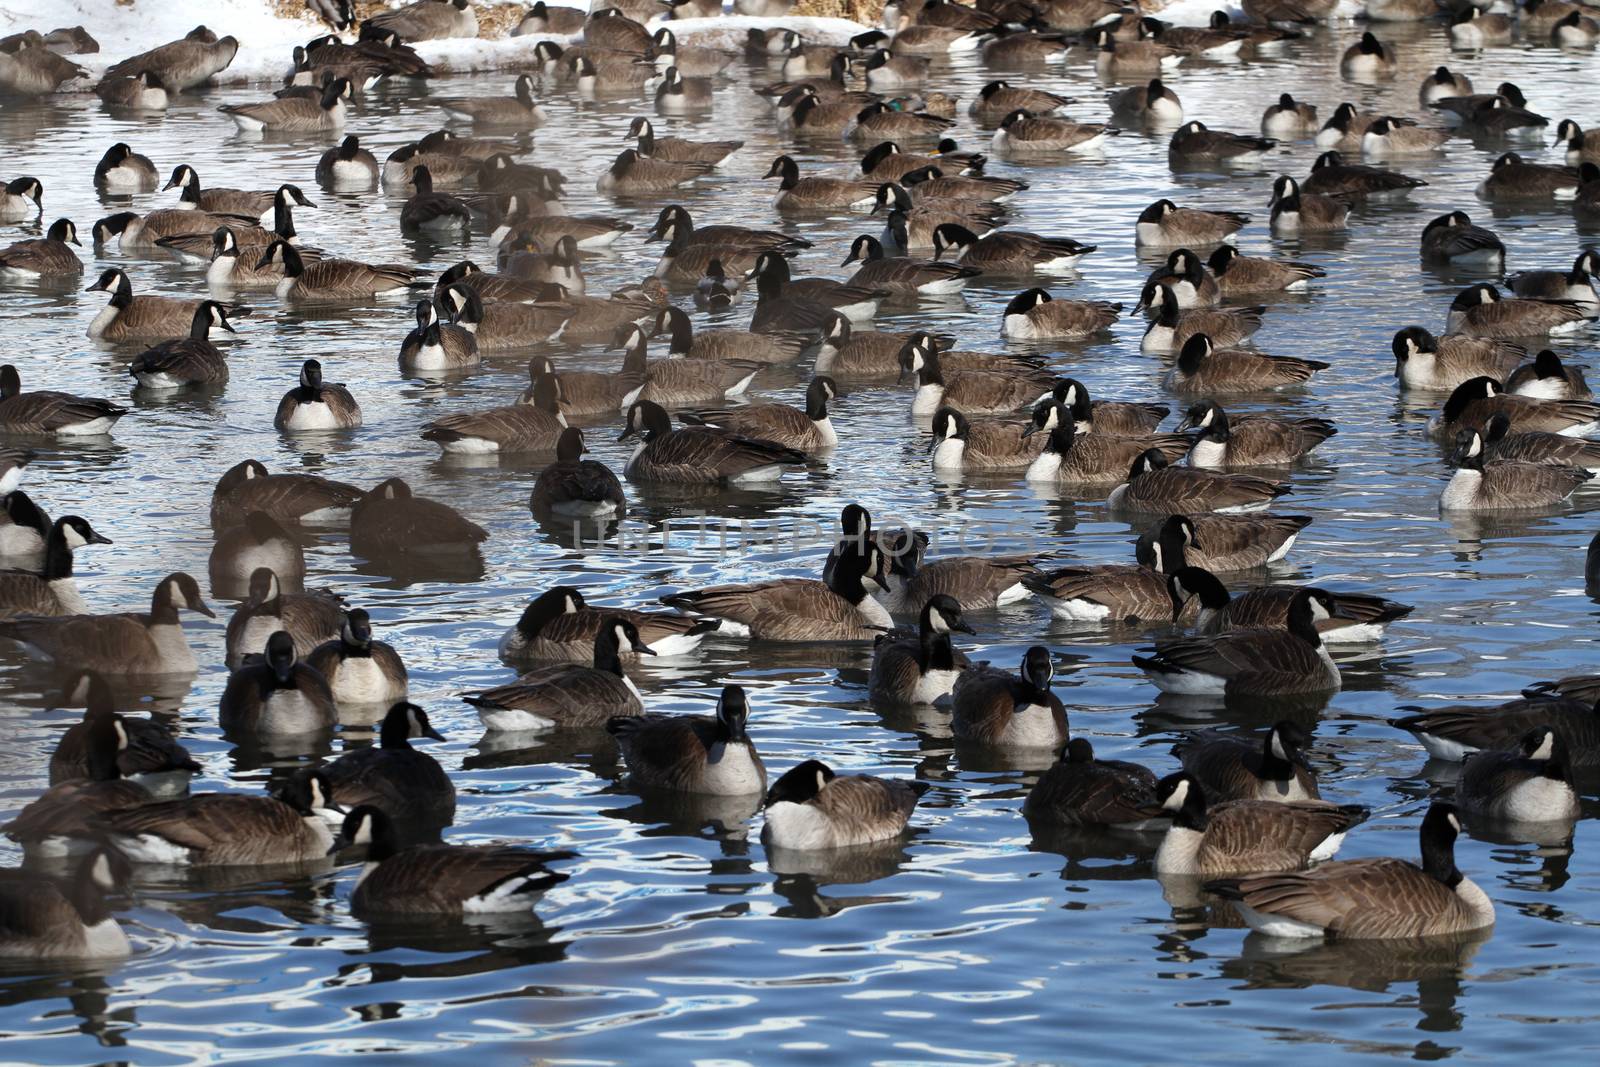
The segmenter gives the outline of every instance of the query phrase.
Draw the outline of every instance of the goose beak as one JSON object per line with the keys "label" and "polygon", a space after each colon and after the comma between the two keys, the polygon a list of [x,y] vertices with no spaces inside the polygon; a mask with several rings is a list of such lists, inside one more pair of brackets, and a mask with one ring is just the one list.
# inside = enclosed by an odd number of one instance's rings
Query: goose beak
{"label": "goose beak", "polygon": [[1030,423],[1021,433],[1021,438],[1026,439],[1036,434],[1041,428]]}
{"label": "goose beak", "polygon": [[102,544],[109,545],[114,543],[112,540],[94,531],[87,540],[88,544]]}
{"label": "goose beak", "polygon": [[352,846],[353,843],[341,833],[333,841],[330,845],[326,853],[327,856],[333,856]]}
{"label": "goose beak", "polygon": [[442,742],[446,741],[446,738],[430,725],[422,730],[421,736],[434,740]]}
{"label": "goose beak", "polygon": [[270,253],[263,255],[255,265],[255,269],[259,270],[268,266],[271,261],[271,256]]}
{"label": "goose beak", "polygon": [[970,635],[976,636],[976,632],[969,624],[964,621],[960,621],[951,625],[952,630]]}
{"label": "goose beak", "polygon": [[652,648],[644,644],[640,643],[633,646],[635,652],[642,655],[655,656],[659,654]]}

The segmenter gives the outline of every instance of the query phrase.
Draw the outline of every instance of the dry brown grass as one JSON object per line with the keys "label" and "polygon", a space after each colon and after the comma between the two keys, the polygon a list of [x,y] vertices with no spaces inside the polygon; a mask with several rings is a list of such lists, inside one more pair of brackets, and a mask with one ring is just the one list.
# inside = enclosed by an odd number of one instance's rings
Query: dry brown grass
{"label": "dry brown grass", "polygon": [[[803,16],[847,18],[869,26],[876,26],[885,0],[798,0],[793,10],[794,14]],[[527,5],[515,3],[477,5],[476,10],[480,37],[491,39],[505,37],[520,21]],[[279,17],[293,19],[307,16],[304,0],[271,0],[272,7]],[[380,0],[356,0],[355,10],[358,21],[390,9],[390,5]]]}
{"label": "dry brown grass", "polygon": [[804,16],[846,18],[868,26],[876,26],[884,5],[883,0],[798,0],[793,10],[794,14]]}

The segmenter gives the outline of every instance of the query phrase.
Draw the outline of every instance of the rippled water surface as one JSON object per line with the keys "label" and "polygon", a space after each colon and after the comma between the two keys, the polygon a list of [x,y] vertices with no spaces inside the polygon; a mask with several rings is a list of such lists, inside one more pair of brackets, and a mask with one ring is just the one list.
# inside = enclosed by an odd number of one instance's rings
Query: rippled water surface
{"label": "rippled water surface", "polygon": [[[467,1047],[503,1059],[811,1062],[1206,1061],[1331,1054],[1499,1061],[1546,1046],[1577,1062],[1596,1055],[1600,899],[1591,823],[1545,847],[1463,838],[1458,862],[1496,901],[1500,923],[1482,944],[1438,946],[1327,945],[1289,950],[1246,939],[1236,923],[1164,893],[1150,870],[1153,841],[1033,839],[1017,810],[1041,764],[955,745],[944,714],[876,711],[865,693],[866,652],[748,648],[727,640],[636,674],[651,711],[705,712],[719,684],[734,680],[751,690],[753,737],[774,773],[801,759],[931,782],[909,835],[895,846],[790,870],[766,855],[749,804],[668,802],[629,791],[609,738],[567,735],[489,742],[460,692],[510,679],[494,648],[529,597],[560,581],[602,602],[640,604],[676,587],[816,570],[822,548],[779,544],[725,553],[714,538],[662,534],[661,521],[702,511],[761,527],[831,523],[851,499],[944,534],[981,525],[1000,547],[1110,562],[1129,558],[1131,529],[1098,503],[1043,498],[1010,477],[966,486],[933,478],[903,390],[855,389],[837,403],[838,453],[775,491],[693,500],[629,488],[652,551],[574,551],[528,516],[535,462],[445,463],[417,431],[437,414],[506,402],[524,384],[524,354],[491,359],[480,373],[439,386],[402,378],[394,360],[411,315],[402,302],[302,317],[263,294],[230,347],[232,381],[213,399],[134,396],[125,368],[135,349],[95,348],[83,333],[101,298],[15,289],[0,294],[0,334],[28,384],[126,400],[133,410],[103,442],[39,449],[26,487],[51,515],[81,513],[117,542],[79,555],[79,586],[103,611],[140,607],[157,576],[179,567],[204,576],[212,482],[241,457],[366,485],[397,474],[490,528],[486,575],[472,584],[401,584],[352,559],[341,533],[308,548],[309,579],[366,606],[409,665],[414,695],[450,740],[432,746],[462,793],[452,839],[570,847],[582,855],[532,919],[402,931],[367,926],[349,915],[350,866],[283,881],[142,879],[121,915],[137,951],[122,965],[60,971],[10,967],[0,978],[5,1060],[178,1062],[379,1052],[416,1059]],[[1307,248],[1266,235],[1270,177],[1306,173],[1317,151],[1307,142],[1281,148],[1259,173],[1174,175],[1162,135],[1124,132],[1099,159],[989,171],[1030,181],[1009,224],[1099,244],[1065,294],[1133,302],[1148,266],[1132,250],[1133,216],[1155,197],[1255,212],[1241,247],[1325,264],[1329,276],[1306,297],[1277,301],[1256,341],[1264,350],[1331,361],[1309,392],[1272,399],[1273,411],[1330,416],[1341,431],[1294,478],[1287,511],[1316,517],[1274,579],[1364,586],[1417,607],[1381,644],[1342,655],[1346,687],[1321,710],[1311,754],[1329,798],[1371,805],[1374,818],[1347,840],[1344,855],[1414,855],[1419,814],[1450,775],[1384,722],[1397,704],[1515,693],[1531,681],[1600,666],[1581,569],[1595,491],[1551,517],[1441,520],[1435,502],[1447,470],[1422,428],[1432,400],[1396,398],[1388,339],[1411,322],[1441,332],[1448,299],[1466,281],[1418,271],[1416,235],[1431,216],[1462,206],[1503,234],[1514,268],[1568,266],[1580,242],[1566,209],[1496,213],[1472,194],[1499,148],[1453,141],[1444,157],[1401,166],[1430,181],[1408,204],[1360,210],[1347,237]],[[262,96],[260,86],[190,97],[158,121],[119,120],[86,96],[0,110],[6,174],[34,173],[46,186],[44,222],[67,214],[82,228],[122,205],[97,201],[89,176],[105,146],[125,139],[166,169],[191,161],[208,184],[252,188],[298,179],[321,208],[296,216],[305,242],[372,261],[415,258],[430,270],[494,256],[481,232],[465,248],[420,246],[400,235],[397,198],[317,190],[311,172],[322,143],[242,141],[215,105]],[[975,615],[975,652],[1008,664],[1039,640],[1056,648],[1073,729],[1107,755],[1170,770],[1173,739],[1199,725],[1260,727],[1276,710],[1197,711],[1168,705],[1128,662],[1149,634],[1069,629],[1032,603]],[[1395,28],[1405,67],[1394,83],[1368,88],[1339,81],[1336,56],[1357,31],[1346,24],[1250,65],[1192,64],[1171,80],[1193,119],[1248,132],[1277,93],[1414,114],[1418,80],[1444,58],[1439,32]],[[701,221],[771,222],[772,121],[741,70],[719,88],[713,117],[663,127],[745,138],[747,147],[683,198]],[[206,769],[194,788],[255,790],[311,754],[237,751],[218,734],[223,623],[188,616],[184,624],[205,666],[190,688],[160,701]],[[11,648],[0,650],[0,792],[7,818],[38,792],[49,751],[78,710],[54,710],[48,680]],[[657,205],[601,202],[592,183],[639,104],[582,105],[553,94],[531,158],[570,175],[573,213],[621,211],[642,231]],[[1486,88],[1514,76],[1539,112],[1595,125],[1594,58],[1539,49],[1447,58]],[[287,441],[271,429],[274,406],[308,355],[358,394],[366,427],[330,441]],[[350,125],[378,154],[439,124],[429,98],[506,91],[501,75],[378,90]],[[1138,323],[1123,321],[1111,340],[1049,355],[1102,396],[1159,398],[1161,363],[1138,352]],[[880,316],[880,326],[924,325],[993,351],[1008,287],[981,285],[955,300]],[[633,233],[587,267],[594,293],[640,278],[657,255]],[[1104,91],[1083,53],[1036,84],[1078,97],[1075,117],[1102,118]],[[835,274],[858,218],[796,223],[816,244],[796,270]],[[127,259],[137,291],[193,296],[205,287],[201,267]],[[962,142],[985,142],[963,113],[985,72],[962,59],[940,77],[963,96]],[[854,147],[797,150],[805,170],[849,165]],[[757,384],[763,395],[796,401],[802,378],[786,371]],[[614,426],[588,435],[598,457],[621,469]],[[1586,356],[1592,331],[1557,347]],[[138,209],[171,202],[171,193],[136,198]]]}

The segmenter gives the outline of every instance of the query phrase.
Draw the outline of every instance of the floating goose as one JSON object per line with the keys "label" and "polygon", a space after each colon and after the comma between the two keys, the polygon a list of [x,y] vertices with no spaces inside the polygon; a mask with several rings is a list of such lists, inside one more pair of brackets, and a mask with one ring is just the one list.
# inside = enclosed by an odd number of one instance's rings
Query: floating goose
{"label": "floating goose", "polygon": [[1253,738],[1229,736],[1212,731],[1199,731],[1191,734],[1175,748],[1185,771],[1194,776],[1214,803],[1229,800],[1258,800],[1296,802],[1320,799],[1316,775],[1306,764],[1301,748],[1310,742],[1310,735],[1296,723],[1281,719],[1269,729],[1258,744]]}
{"label": "floating goose", "polygon": [[592,665],[564,664],[529,671],[511,683],[462,698],[477,711],[486,728],[492,732],[522,732],[558,727],[577,728],[605,726],[613,717],[644,715],[644,706],[637,688],[625,673],[619,653],[623,648],[642,655],[655,655],[654,650],[643,642],[635,625],[620,616],[607,616],[594,637]]}
{"label": "floating goose", "polygon": [[1367,809],[1353,805],[1337,806],[1320,802],[1279,803],[1260,800],[1234,800],[1208,806],[1204,788],[1192,775],[1182,771],[1160,780],[1155,792],[1161,810],[1171,813],[1172,822],[1156,854],[1153,866],[1159,874],[1207,877],[1301,870],[1315,862],[1330,859],[1338,850],[1347,831],[1367,819]]}
{"label": "floating goose", "polygon": [[121,777],[117,760],[130,743],[120,715],[99,715],[85,725],[83,740],[87,777],[55,784],[26,806],[0,830],[22,846],[26,859],[52,859],[89,852],[95,847],[93,819],[153,802],[153,794],[143,786]]}
{"label": "floating goose", "polygon": [[120,959],[133,951],[127,937],[112,914],[104,894],[122,887],[130,872],[128,862],[112,849],[98,848],[83,856],[69,879],[56,879],[7,868],[0,871],[0,932],[0,958],[36,960]]}
{"label": "floating goose", "polygon": [[195,673],[198,664],[178,622],[180,607],[214,618],[216,614],[202,601],[198,585],[192,576],[178,571],[157,582],[148,613],[90,614],[44,618],[31,617],[0,622],[0,636],[20,643],[34,657],[110,676],[151,676]]}
{"label": "floating goose", "polygon": [[1558,684],[1534,687],[1527,696],[1497,705],[1447,705],[1425,710],[1414,706],[1402,706],[1396,710],[1412,713],[1390,721],[1391,725],[1413,734],[1432,758],[1459,762],[1476,751],[1509,749],[1517,745],[1528,732],[1541,726],[1555,730],[1562,740],[1573,765],[1592,766],[1600,762],[1600,717],[1582,678],[1566,680],[1574,690],[1568,696]]}
{"label": "floating goose", "polygon": [[404,663],[392,645],[373,639],[370,618],[365,609],[355,608],[346,612],[337,639],[320,644],[304,657],[306,665],[324,676],[337,706],[379,704],[390,706],[405,699],[407,694],[408,676]]}
{"label": "floating goose", "polygon": [[1197,695],[1249,696],[1283,696],[1331,692],[1341,688],[1341,678],[1315,626],[1334,613],[1330,597],[1320,589],[1308,587],[1299,590],[1290,604],[1285,629],[1251,629],[1206,636],[1158,641],[1151,655],[1134,655],[1133,662],[1164,692]]}
{"label": "floating goose", "polygon": [[697,794],[737,797],[767,791],[767,772],[745,730],[749,712],[745,691],[735,684],[723,687],[714,716],[677,716],[641,715],[613,718],[605,727],[615,737],[632,781],[639,786]]}
{"label": "floating goose", "polygon": [[1064,746],[1057,761],[1035,783],[1024,802],[1022,812],[1034,827],[1109,827],[1134,830],[1155,829],[1166,825],[1169,819],[1156,812],[1156,776],[1145,767],[1129,762],[1098,759],[1089,740],[1076,736]]}
{"label": "floating goose", "polygon": [[54,521],[46,537],[43,567],[38,575],[22,570],[0,570],[0,620],[32,616],[55,616],[85,614],[90,610],[78,590],[73,577],[74,551],[89,544],[112,544],[111,540],[96,532],[87,521],[77,516],[64,516]]}
{"label": "floating goose", "polygon": [[[133,784],[141,786],[155,796],[181,795],[186,792],[191,776],[203,770],[186,748],[175,739],[167,726],[153,718],[136,718],[121,716],[119,722],[127,743],[116,754],[118,774]],[[91,778],[90,765],[95,733],[103,728],[103,721],[116,714],[112,690],[97,673],[89,672],[73,680],[72,689],[83,688],[85,708],[82,720],[67,727],[50,756],[49,779],[52,786],[69,781]]]}
{"label": "floating goose", "polygon": [[1188,453],[1188,465],[1192,467],[1228,469],[1290,465],[1302,459],[1338,431],[1329,420],[1312,417],[1285,419],[1262,415],[1244,416],[1235,421],[1214,401],[1203,401],[1190,407],[1178,427],[1178,431],[1199,430]]}
{"label": "floating goose", "polygon": [[450,777],[433,757],[412,747],[409,740],[418,736],[442,742],[446,739],[433,727],[426,712],[414,703],[398,702],[389,707],[380,723],[378,745],[346,750],[338,759],[320,768],[330,786],[333,800],[340,806],[350,809],[365,806],[375,807],[395,821],[419,831],[435,830],[453,822],[456,806],[456,792]]}
{"label": "floating goose", "polygon": [[823,762],[809,759],[791,769],[774,782],[766,797],[762,842],[772,848],[805,851],[844,848],[893,839],[902,834],[919,799],[929,788],[929,783],[878,778],[864,775],[840,776]]}
{"label": "floating goose", "polygon": [[1514,749],[1481,750],[1466,759],[1456,783],[1456,802],[1462,811],[1492,819],[1522,823],[1571,822],[1581,814],[1579,800],[1572,784],[1568,757],[1560,736],[1548,726],[1538,726],[1524,734]]}
{"label": "floating goose", "polygon": [[955,737],[990,746],[1055,749],[1064,744],[1068,736],[1067,715],[1063,704],[1050,690],[1054,676],[1054,665],[1048,648],[1033,645],[1024,653],[1019,676],[981,662],[961,673],[954,683],[951,696],[951,729]]}
{"label": "floating goose", "polygon": [[327,682],[319,672],[296,659],[293,638],[279,630],[268,637],[262,661],[248,660],[230,674],[219,704],[219,720],[224,732],[248,735],[305,735],[331,729],[337,722],[337,710]]}
{"label": "floating goose", "polygon": [[582,458],[586,450],[581,430],[568,426],[557,441],[556,461],[541,470],[530,495],[529,506],[534,515],[552,515],[562,517],[620,519],[626,514],[626,499],[620,483],[613,472],[601,462]]}
{"label": "floating goose", "polygon": [[[696,650],[705,636],[718,630],[719,622],[680,614],[636,611],[590,606],[576,588],[558,585],[535,598],[524,610],[516,625],[500,639],[499,656],[509,664],[518,664],[557,661],[583,663],[592,663],[595,640],[604,621],[619,616],[634,625],[643,642],[659,657],[684,656]],[[635,662],[639,654],[630,648],[619,647],[618,656],[627,662]]]}
{"label": "floating goose", "polygon": [[799,642],[842,642],[874,640],[878,634],[893,630],[893,622],[888,612],[872,595],[888,588],[886,556],[875,544],[842,553],[827,581],[794,578],[742,585],[726,585],[673,593],[659,598],[667,606],[722,620],[722,633],[764,641]]}
{"label": "floating goose", "polygon": [[1113,490],[1107,500],[1108,506],[1115,509],[1154,513],[1193,512],[1218,512],[1235,513],[1265,510],[1274,499],[1289,492],[1290,488],[1284,484],[1249,475],[1225,473],[1193,467],[1172,467],[1159,449],[1150,448],[1136,457],[1124,484]]}
{"label": "floating goose", "polygon": [[951,632],[975,633],[963,619],[961,605],[948,594],[937,594],[927,599],[922,609],[917,632],[885,634],[876,640],[868,683],[869,692],[875,701],[892,705],[933,704],[947,698],[961,673],[969,664],[964,654],[951,647]]}

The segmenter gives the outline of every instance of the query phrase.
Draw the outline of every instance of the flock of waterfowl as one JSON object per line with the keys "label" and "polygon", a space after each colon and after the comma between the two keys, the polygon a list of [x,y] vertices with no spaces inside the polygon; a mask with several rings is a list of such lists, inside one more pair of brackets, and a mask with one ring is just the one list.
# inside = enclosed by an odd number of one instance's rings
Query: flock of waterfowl
{"label": "flock of waterfowl", "polygon": [[[1157,400],[1105,397],[1040,353],[1104,334],[1125,308],[1051,292],[1097,250],[1068,236],[1006,228],[1007,205],[1031,194],[949,137],[961,102],[938,90],[941,55],[975,51],[996,75],[965,108],[997,159],[1042,162],[1114,150],[1121,129],[1170,129],[1173,167],[1254,165],[1281,141],[1321,149],[1308,175],[1272,181],[1268,227],[1277,235],[1359,230],[1361,206],[1427,184],[1388,165],[1435,158],[1467,140],[1506,144],[1478,193],[1495,204],[1568,200],[1580,223],[1600,219],[1600,134],[1534,114],[1510,81],[1485,94],[1443,66],[1420,81],[1417,110],[1398,116],[1319,108],[1284,94],[1247,133],[1186,121],[1179,64],[1250,56],[1317,29],[1333,0],[1245,0],[1245,20],[1179,28],[1107,0],[944,0],[889,6],[882,29],[833,48],[782,27],[780,0],[738,0],[737,11],[780,16],[737,53],[680,43],[656,3],[584,12],[535,4],[517,32],[582,36],[542,42],[506,95],[430,101],[448,126],[377,158],[361,124],[361,98],[377,82],[429,76],[412,43],[477,33],[470,0],[422,0],[352,27],[347,3],[312,3],[339,30],[296,49],[287,87],[268,100],[220,108],[245,133],[325,134],[332,147],[258,190],[209,187],[197,163],[161,170],[127,143],[107,146],[92,181],[136,205],[81,230],[97,251],[205,261],[209,293],[182,300],[139,293],[137,266],[93,268],[91,340],[127,348],[138,390],[217,389],[235,357],[212,340],[254,326],[266,302],[306,309],[414,297],[415,328],[395,333],[402,372],[421,377],[466,373],[502,352],[532,359],[526,392],[416,427],[446,453],[544,456],[528,502],[535,514],[603,528],[627,515],[625,483],[768,487],[850,440],[829,409],[848,385],[909,382],[909,414],[929,424],[933,472],[992,472],[1102,498],[1142,529],[1130,564],[1064,564],[1058,553],[928,557],[925,533],[874,527],[868,508],[851,504],[819,576],[684,589],[660,598],[670,611],[596,607],[566,583],[534,599],[499,646],[516,679],[465,697],[489,732],[606,729],[638,786],[713,795],[765,795],[763,839],[772,850],[843,850],[901,836],[927,783],[842,774],[811,759],[770,780],[750,733],[746,690],[727,684],[709,716],[656,716],[627,671],[642,656],[690,656],[705,639],[869,645],[873,702],[946,707],[955,737],[979,746],[1059,752],[1022,809],[1032,824],[1162,832],[1156,870],[1195,878],[1272,936],[1382,938],[1459,934],[1494,923],[1490,899],[1453,862],[1460,817],[1558,824],[1579,814],[1570,768],[1600,762],[1596,678],[1564,678],[1505,706],[1420,709],[1396,722],[1437,758],[1465,761],[1453,802],[1436,801],[1421,823],[1421,861],[1329,859],[1367,811],[1324,801],[1303,750],[1311,737],[1288,718],[1254,741],[1196,731],[1180,742],[1173,774],[1097,757],[1055,692],[1051,650],[1029,647],[1017,670],[969,660],[958,645],[983,611],[1033,597],[1076,624],[1170,628],[1132,661],[1160,691],[1210,698],[1288,700],[1341,687],[1330,643],[1376,641],[1412,608],[1367,591],[1259,584],[1311,519],[1268,513],[1297,465],[1338,430],[1332,419],[1228,410],[1315,384],[1328,362],[1266,354],[1250,342],[1265,317],[1290,313],[1244,301],[1316,288],[1324,267],[1241,254],[1231,243],[1250,215],[1161,199],[1128,222],[1137,246],[1171,252],[1138,293],[1145,352],[1168,360]],[[147,612],[96,613],[73,583],[74,551],[107,540],[79,515],[51,519],[18,485],[28,454],[4,453],[0,636],[78,676],[84,721],[61,734],[48,789],[3,828],[33,862],[72,859],[67,880],[15,869],[0,873],[0,956],[115,956],[130,951],[108,896],[137,864],[245,867],[308,864],[355,847],[366,851],[350,904],[359,915],[433,917],[527,909],[572,852],[438,843],[456,810],[452,778],[411,740],[440,736],[408,694],[406,666],[362,610],[305,584],[300,528],[348,527],[351,554],[430,566],[473,557],[490,534],[447,503],[414,495],[400,472],[369,489],[240,459],[215,484],[210,581],[244,596],[227,629],[228,678],[217,714],[228,735],[280,737],[378,721],[379,743],[297,771],[271,794],[187,792],[198,765],[159,721],[120,713],[110,682],[204,670],[181,632],[181,612],[213,614],[188,573],[158,579]],[[1454,450],[1440,508],[1475,512],[1559,505],[1600,471],[1600,402],[1542,338],[1593,327],[1600,256],[1574,242],[1575,260],[1464,289],[1431,330],[1397,320],[1393,349],[1400,388],[1438,396],[1431,429]],[[716,80],[742,78],[769,103],[780,139],[852,139],[865,154],[854,173],[813,173],[785,154],[770,163],[771,210],[748,225],[700,224],[672,197],[744,147],[661,135],[654,123],[711,108]],[[1431,0],[1373,0],[1339,67],[1352,80],[1397,76],[1382,22],[1438,18],[1456,47],[1595,47],[1592,9],[1543,0],[1509,15]],[[394,226],[478,244],[493,273],[466,259],[434,278],[405,263],[366,262],[302,243],[293,215],[314,187],[407,191]],[[592,181],[619,204],[616,216],[566,215],[559,155],[505,138],[546,125],[541,95],[639,97],[627,148]],[[114,65],[95,89],[110,106],[148,110],[206,106],[186,94],[229,65],[239,42],[205,29]],[[50,390],[46,372],[18,357],[0,370],[0,434],[15,441],[140,431],[122,403]],[[992,314],[997,336],[1029,347],[961,352],[933,331],[874,332],[877,309],[950,296],[980,277],[1014,279],[1017,293]],[[63,55],[95,44],[81,27],[0,41],[0,88],[14,94],[50,93],[80,71]],[[360,400],[309,358],[273,418],[282,433],[349,431],[362,425]],[[80,229],[65,217],[0,251],[6,282],[80,278]],[[1130,83],[1107,100],[1114,125],[1068,119],[1069,98],[1028,84],[1076,49],[1092,49],[1102,77]],[[1505,245],[1459,209],[1420,230],[1422,260],[1502,271]],[[795,216],[859,217],[882,231],[837,240],[845,278],[793,277],[789,259],[815,243],[777,226]],[[606,296],[586,292],[584,261],[632,232],[665,244],[635,285]],[[802,405],[743,402],[770,366],[812,365]],[[583,431],[615,420],[636,446],[620,477],[585,454]],[[43,223],[43,185],[20,175],[0,195],[0,221]],[[615,372],[568,368],[571,352],[600,345],[623,353]],[[726,315],[749,309],[748,328],[697,329],[683,304]],[[681,17],[722,11],[694,0],[668,5]],[[1554,132],[1557,161],[1530,162],[1541,145]]]}

